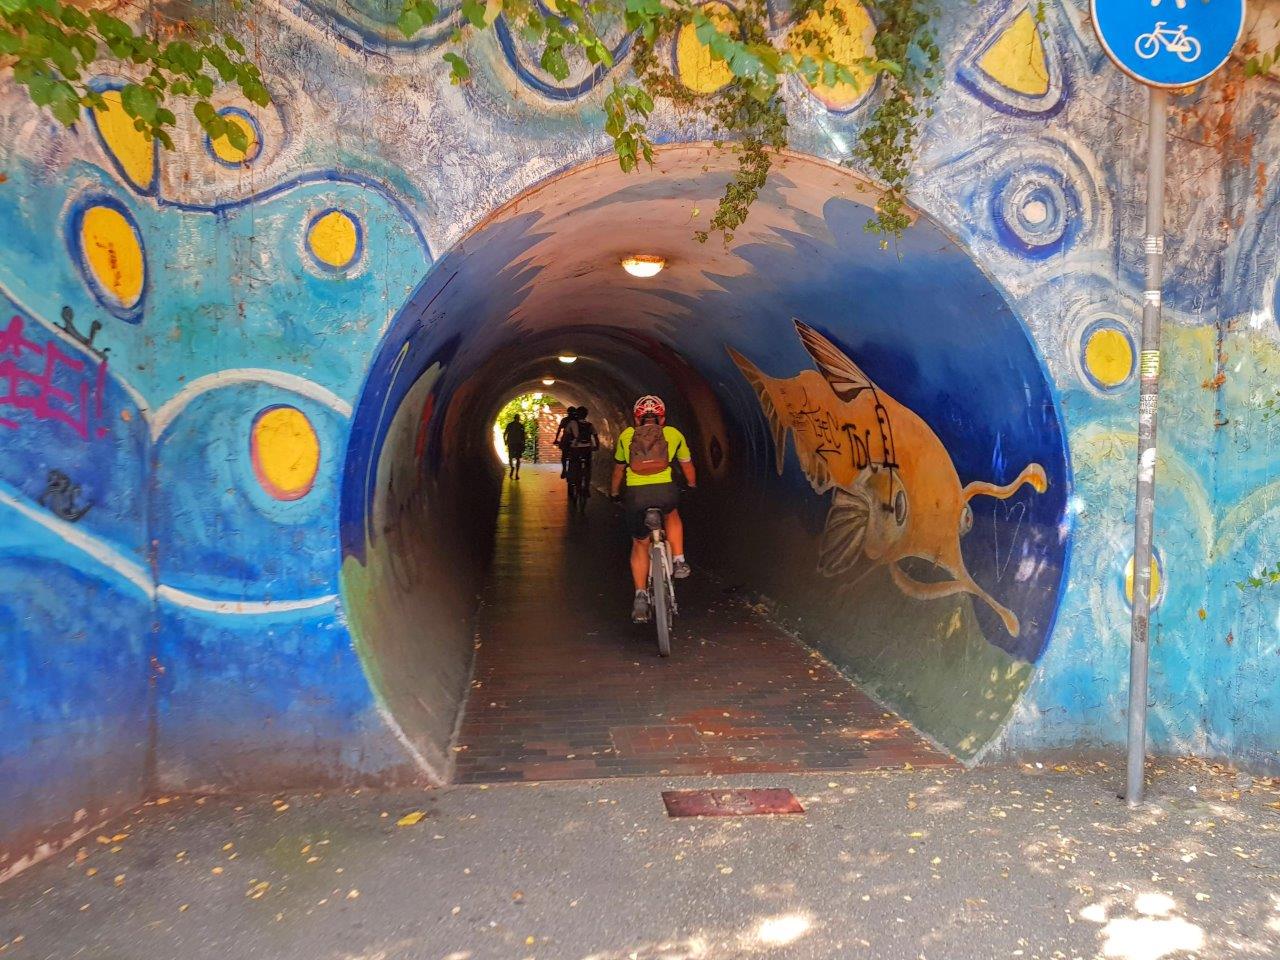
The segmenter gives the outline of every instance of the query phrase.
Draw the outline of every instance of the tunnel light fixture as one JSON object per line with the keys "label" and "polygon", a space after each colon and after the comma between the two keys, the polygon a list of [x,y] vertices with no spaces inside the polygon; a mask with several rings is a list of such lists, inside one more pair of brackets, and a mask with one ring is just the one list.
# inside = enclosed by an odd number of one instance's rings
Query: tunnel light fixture
{"label": "tunnel light fixture", "polygon": [[554,378],[548,377],[544,377],[541,381],[544,386],[550,387],[554,385],[556,381]]}
{"label": "tunnel light fixture", "polygon": [[640,278],[652,278],[662,271],[666,264],[666,259],[660,256],[644,254],[638,254],[624,258],[621,263],[625,271],[633,276]]}
{"label": "tunnel light fixture", "polygon": [[566,364],[571,364],[576,362],[578,358],[574,353],[564,352],[558,355],[559,362]]}

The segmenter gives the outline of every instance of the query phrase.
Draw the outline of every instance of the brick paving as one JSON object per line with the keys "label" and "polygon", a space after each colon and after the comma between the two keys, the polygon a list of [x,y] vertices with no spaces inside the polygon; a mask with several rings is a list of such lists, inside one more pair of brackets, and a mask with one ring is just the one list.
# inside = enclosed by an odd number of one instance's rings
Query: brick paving
{"label": "brick paving", "polygon": [[695,576],[679,585],[681,616],[677,619],[670,658],[657,657],[653,628],[629,623],[630,593],[620,512],[603,498],[592,499],[586,517],[570,518],[558,470],[527,467],[521,480],[506,485],[498,521],[494,562],[479,619],[476,669],[458,741],[455,781],[469,783],[661,775],[701,775],[868,769],[887,766],[945,765],[953,762],[918,736],[905,721],[885,711],[819,656],[733,599],[706,577]]}

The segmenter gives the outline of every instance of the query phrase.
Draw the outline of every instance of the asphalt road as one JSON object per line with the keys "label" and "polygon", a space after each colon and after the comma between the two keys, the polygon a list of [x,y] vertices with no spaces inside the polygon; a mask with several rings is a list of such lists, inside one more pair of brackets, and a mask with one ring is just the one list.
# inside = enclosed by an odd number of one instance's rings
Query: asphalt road
{"label": "asphalt road", "polygon": [[[1149,807],[1132,814],[1115,797],[1122,771],[1083,762],[1062,766],[682,779],[634,779],[457,787],[436,791],[181,798],[146,805],[0,887],[0,958],[90,958],[94,960],[415,960],[787,958],[883,958],[887,960],[1221,957],[1280,957],[1280,785],[1188,763],[1168,763],[1155,775]],[[668,820],[659,794],[664,787],[790,786],[807,809],[804,817]],[[399,818],[419,812],[421,821],[400,827]]]}

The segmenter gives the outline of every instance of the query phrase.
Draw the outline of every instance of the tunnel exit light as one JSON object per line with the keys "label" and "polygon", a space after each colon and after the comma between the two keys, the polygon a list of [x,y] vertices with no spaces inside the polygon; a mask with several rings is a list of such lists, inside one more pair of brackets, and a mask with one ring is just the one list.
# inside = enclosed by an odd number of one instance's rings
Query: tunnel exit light
{"label": "tunnel exit light", "polygon": [[621,261],[623,267],[630,275],[640,278],[652,278],[662,271],[666,263],[665,258],[653,255],[636,255],[625,258]]}
{"label": "tunnel exit light", "polygon": [[564,364],[571,364],[577,361],[578,357],[574,354],[565,352],[567,353],[561,353],[558,357],[559,361]]}

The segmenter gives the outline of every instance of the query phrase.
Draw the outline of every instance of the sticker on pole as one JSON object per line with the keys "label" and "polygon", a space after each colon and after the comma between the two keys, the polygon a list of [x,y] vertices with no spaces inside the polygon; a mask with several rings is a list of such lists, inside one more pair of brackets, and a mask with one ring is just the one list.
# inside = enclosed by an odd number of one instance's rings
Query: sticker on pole
{"label": "sticker on pole", "polygon": [[1245,0],[1091,0],[1092,19],[1100,40],[1107,54],[1124,73],[1149,86],[1172,88],[1189,87],[1209,77],[1226,63],[1241,36],[1245,14]]}

